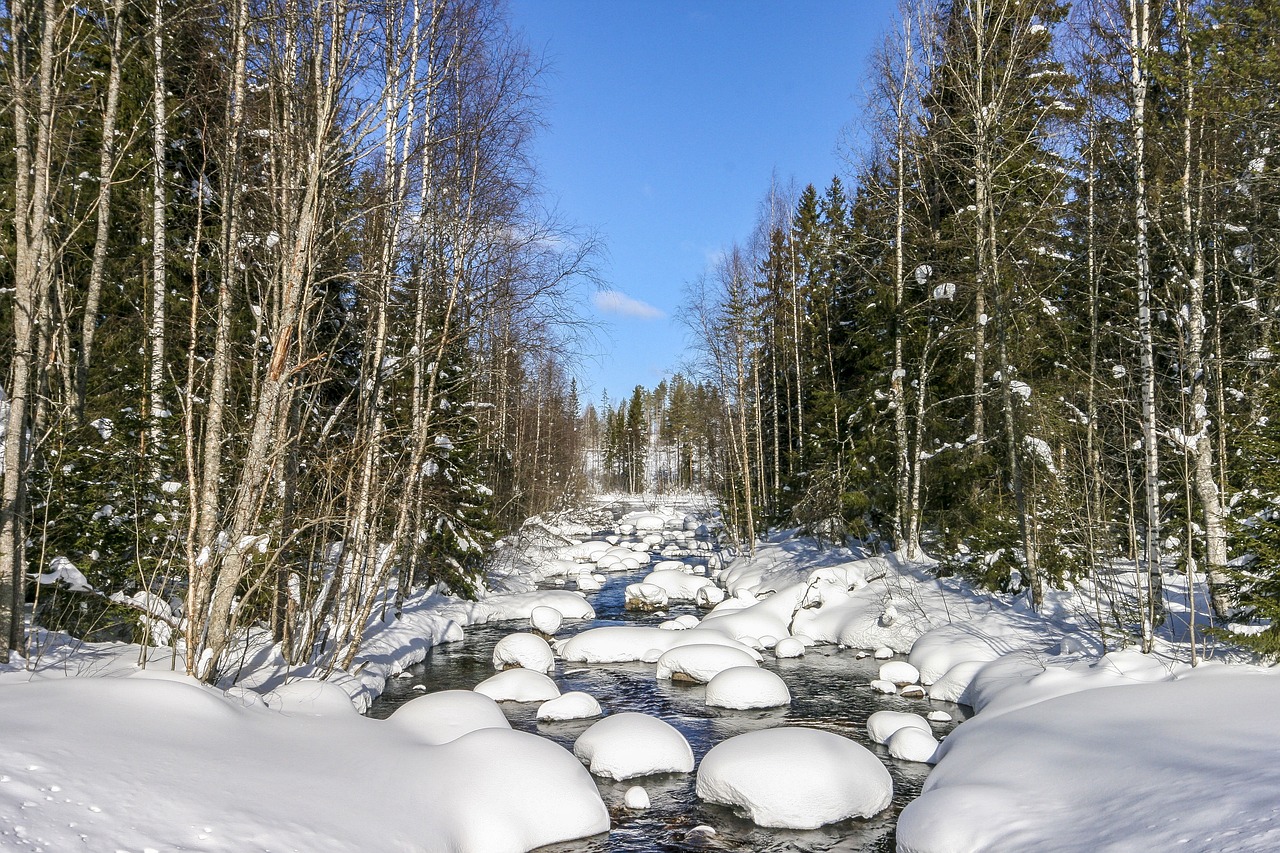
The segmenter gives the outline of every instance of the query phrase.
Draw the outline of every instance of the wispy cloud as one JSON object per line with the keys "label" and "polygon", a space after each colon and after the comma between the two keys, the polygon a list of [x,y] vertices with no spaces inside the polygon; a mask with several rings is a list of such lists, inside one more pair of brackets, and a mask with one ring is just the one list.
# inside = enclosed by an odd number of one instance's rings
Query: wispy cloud
{"label": "wispy cloud", "polygon": [[594,306],[602,312],[616,314],[643,319],[659,319],[666,316],[663,311],[642,301],[634,299],[619,291],[609,290],[596,293],[593,298]]}

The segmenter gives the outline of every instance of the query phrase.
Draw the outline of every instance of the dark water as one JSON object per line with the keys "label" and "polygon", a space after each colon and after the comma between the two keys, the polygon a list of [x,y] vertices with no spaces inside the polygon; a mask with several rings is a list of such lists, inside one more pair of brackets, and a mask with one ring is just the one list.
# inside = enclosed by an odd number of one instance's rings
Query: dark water
{"label": "dark water", "polygon": [[[613,826],[609,834],[541,848],[542,853],[613,853],[631,851],[893,851],[893,829],[898,812],[918,794],[929,769],[927,765],[897,761],[867,738],[864,725],[871,712],[888,709],[926,714],[929,710],[944,709],[959,721],[967,710],[954,705],[875,694],[867,685],[877,677],[879,662],[833,646],[816,646],[800,659],[778,660],[766,653],[764,665],[784,678],[793,697],[790,708],[759,711],[731,711],[704,706],[705,686],[656,680],[653,664],[567,665],[560,660],[552,676],[564,692],[578,689],[596,697],[606,712],[639,711],[659,717],[677,727],[688,740],[698,761],[718,742],[741,733],[783,725],[825,729],[855,739],[878,754],[891,771],[895,793],[892,808],[871,820],[851,820],[809,832],[759,828],[725,808],[700,802],[694,792],[696,774],[671,774],[617,782],[596,778]],[[385,718],[400,705],[426,692],[470,688],[494,674],[491,649],[505,634],[530,629],[522,622],[469,627],[465,641],[436,647],[407,677],[393,680],[368,715]],[[691,606],[674,606],[663,615],[633,613],[622,610],[624,588],[646,574],[647,568],[630,575],[612,575],[602,590],[589,596],[598,616],[590,623],[565,623],[557,637],[562,641],[578,631],[605,625],[654,625],[685,612],[698,612]],[[571,750],[575,740],[594,720],[541,724],[535,720],[536,704],[502,703],[512,727],[547,737]],[[638,784],[647,789],[653,808],[635,813],[622,805],[626,789]],[[689,831],[700,825],[712,826],[717,834],[707,837]],[[955,724],[934,725],[935,736],[943,736]]]}

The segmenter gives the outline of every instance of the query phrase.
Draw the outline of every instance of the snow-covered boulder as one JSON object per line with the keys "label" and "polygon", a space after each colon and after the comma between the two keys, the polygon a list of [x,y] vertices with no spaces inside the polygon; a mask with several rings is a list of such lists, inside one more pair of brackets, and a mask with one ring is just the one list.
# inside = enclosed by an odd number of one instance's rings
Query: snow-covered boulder
{"label": "snow-covered boulder", "polygon": [[516,668],[503,671],[473,687],[475,692],[485,695],[497,702],[507,701],[524,703],[543,702],[553,699],[560,695],[559,687],[546,675],[530,669]]}
{"label": "snow-covered boulder", "polygon": [[524,668],[538,672],[548,672],[554,668],[554,655],[548,643],[541,637],[528,633],[516,633],[505,636],[495,645],[492,656],[494,667],[498,669]]}
{"label": "snow-covered boulder", "polygon": [[855,817],[871,817],[888,807],[892,799],[892,780],[886,768],[872,752],[854,741],[823,730],[791,727],[780,727],[742,734],[719,743],[706,754],[698,770],[696,789],[699,798],[739,809],[754,823],[764,826],[799,829],[810,829]]}
{"label": "snow-covered boulder", "polygon": [[906,699],[924,699],[927,695],[924,687],[918,684],[903,685],[898,691],[898,695]]}
{"label": "snow-covered boulder", "polygon": [[578,591],[583,592],[594,592],[600,590],[604,582],[599,580],[597,576],[589,572],[583,572],[576,576],[576,583]]}
{"label": "snow-covered boulder", "polygon": [[530,617],[530,625],[534,630],[546,635],[551,636],[555,634],[561,626],[563,618],[559,611],[551,607],[541,605],[532,609]]}
{"label": "snow-covered boulder", "polygon": [[876,679],[870,683],[871,689],[875,692],[888,695],[895,695],[897,692],[897,687],[893,682]]}
{"label": "snow-covered boulder", "polygon": [[787,685],[779,676],[771,671],[753,665],[733,667],[719,672],[706,684],[705,701],[708,706],[737,710],[780,707],[790,704],[791,698]]}
{"label": "snow-covered boulder", "polygon": [[785,659],[802,657],[806,652],[806,647],[803,641],[795,637],[785,637],[777,642],[773,649],[776,659]]}
{"label": "snow-covered boulder", "polygon": [[660,561],[654,565],[654,571],[678,571],[688,574],[692,573],[692,567],[683,561],[670,559]]}
{"label": "snow-covered boulder", "polygon": [[891,756],[901,760],[922,763],[934,764],[938,743],[931,732],[924,732],[913,726],[904,726],[893,733],[885,743]]}
{"label": "snow-covered boulder", "polygon": [[708,584],[697,589],[695,593],[694,600],[695,604],[701,608],[708,609],[713,608],[725,600],[725,594],[724,590],[710,582]]}
{"label": "snow-covered boulder", "polygon": [[650,799],[646,789],[641,786],[632,786],[626,792],[624,796],[624,804],[626,808],[633,810],[645,810],[651,807]]}
{"label": "snow-covered boulder", "polygon": [[589,694],[579,691],[571,691],[541,704],[536,713],[536,719],[540,722],[553,722],[594,718],[602,715],[602,709],[597,700]]}
{"label": "snow-covered boulder", "polygon": [[952,721],[952,715],[944,711],[936,710],[928,713],[926,716],[929,721],[935,723],[944,724]]}
{"label": "snow-covered boulder", "polygon": [[660,773],[686,773],[693,770],[694,760],[692,750],[683,735],[671,725],[653,716],[634,712],[624,712],[607,717],[588,728],[575,742],[573,753],[587,765],[592,774],[620,780]]}
{"label": "snow-covered boulder", "polygon": [[652,571],[643,579],[642,584],[660,587],[666,594],[668,599],[672,601],[694,601],[699,591],[705,587],[714,586],[713,582],[707,578],[694,575],[681,570],[665,569]]}
{"label": "snow-covered boulder", "polygon": [[473,731],[485,728],[511,728],[508,720],[494,700],[482,694],[467,690],[445,690],[416,697],[397,708],[387,719],[385,725],[396,728],[414,741],[434,745],[447,743]]}
{"label": "snow-covered boulder", "polygon": [[756,659],[743,650],[725,645],[701,644],[677,645],[658,657],[656,677],[661,680],[682,680],[705,683],[724,671],[733,667],[757,667]]}
{"label": "snow-covered boulder", "polygon": [[875,649],[873,657],[877,660],[890,660],[895,654],[893,648],[883,647]]}
{"label": "snow-covered boulder", "polygon": [[899,686],[914,684],[920,679],[920,673],[916,668],[906,661],[891,661],[880,666],[879,671],[879,679],[892,682]]}
{"label": "snow-covered boulder", "polygon": [[932,738],[932,731],[927,720],[916,714],[884,710],[872,713],[869,717],[866,726],[867,733],[871,740],[879,744],[885,744],[893,734],[905,727],[913,727],[927,734]]}
{"label": "snow-covered boulder", "polygon": [[666,607],[669,599],[667,592],[661,587],[646,583],[629,584],[624,590],[624,607],[628,610],[652,611]]}

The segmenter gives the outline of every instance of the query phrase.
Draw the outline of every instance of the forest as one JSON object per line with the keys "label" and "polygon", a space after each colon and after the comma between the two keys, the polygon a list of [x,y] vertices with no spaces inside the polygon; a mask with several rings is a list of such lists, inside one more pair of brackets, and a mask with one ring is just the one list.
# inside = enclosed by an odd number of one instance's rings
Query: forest
{"label": "forest", "polygon": [[[4,444],[0,531],[0,660],[25,648],[24,607],[42,627],[84,637],[183,645],[189,674],[217,682],[238,630],[268,629],[290,662],[348,668],[378,602],[439,582],[462,596],[478,590],[487,546],[530,516],[567,505],[586,490],[710,489],[742,547],[776,526],[941,558],[939,569],[1040,603],[1044,589],[1087,578],[1105,586],[1120,563],[1143,569],[1132,608],[1109,615],[1114,636],[1150,646],[1162,614],[1162,569],[1207,576],[1217,622],[1280,615],[1279,421],[1275,421],[1273,330],[1280,299],[1280,181],[1272,145],[1280,120],[1280,3],[1250,0],[906,0],[863,87],[870,92],[847,175],[801,189],[774,180],[761,203],[757,227],[688,287],[685,312],[696,358],[660,386],[598,405],[580,399],[573,360],[588,333],[573,304],[597,276],[595,238],[545,208],[529,151],[538,124],[540,63],[487,0],[0,0],[0,263]],[[1240,640],[1280,652],[1280,621]]]}

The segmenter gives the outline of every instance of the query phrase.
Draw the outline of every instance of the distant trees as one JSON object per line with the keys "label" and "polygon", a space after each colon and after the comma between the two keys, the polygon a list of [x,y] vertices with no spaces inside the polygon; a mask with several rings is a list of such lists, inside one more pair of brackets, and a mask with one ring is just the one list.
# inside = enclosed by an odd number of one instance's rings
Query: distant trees
{"label": "distant trees", "polygon": [[[575,333],[569,293],[589,267],[593,244],[550,221],[538,206],[527,151],[536,116],[538,67],[492,4],[474,0],[349,2],[113,0],[1,2],[0,263],[7,427],[0,539],[0,659],[25,648],[21,612],[30,605],[43,623],[89,636],[117,623],[183,647],[189,671],[212,681],[234,676],[234,649],[250,631],[269,631],[292,664],[349,667],[370,619],[391,617],[398,596],[438,581],[463,594],[476,590],[485,543],[508,524],[558,503],[584,485],[574,435],[578,404],[565,359]],[[71,591],[69,565],[85,576],[93,592]]]}
{"label": "distant trees", "polygon": [[[1242,607],[1269,612],[1259,598],[1277,576],[1261,543],[1280,497],[1262,478],[1274,410],[1272,340],[1277,307],[1274,139],[1275,42],[1271,0],[1091,0],[1070,10],[1057,0],[910,0],[878,58],[868,109],[870,140],[847,197],[840,182],[799,192],[780,222],[770,188],[754,241],[735,250],[691,293],[689,315],[697,318],[704,378],[722,390],[732,454],[726,454],[726,502],[745,537],[775,523],[881,539],[911,554],[921,546],[954,555],[944,567],[1039,602],[1047,584],[1091,583],[1112,610],[1100,630],[1133,635],[1148,649],[1166,606],[1160,575],[1173,567],[1208,579],[1215,613],[1222,618]],[[1119,560],[1137,567],[1138,598],[1127,598],[1114,581]]]}

